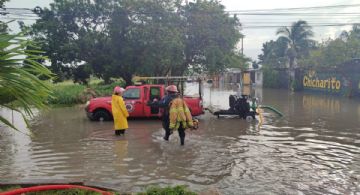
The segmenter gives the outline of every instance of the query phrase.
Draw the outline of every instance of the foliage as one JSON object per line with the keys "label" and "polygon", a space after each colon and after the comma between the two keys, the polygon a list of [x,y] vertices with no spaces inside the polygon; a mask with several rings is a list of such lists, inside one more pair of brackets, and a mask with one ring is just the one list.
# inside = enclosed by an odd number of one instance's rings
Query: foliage
{"label": "foliage", "polygon": [[[67,72],[65,64],[75,65],[83,61],[93,64],[95,66],[100,63],[107,63],[108,49],[103,47],[108,42],[106,32],[103,27],[106,23],[104,22],[107,18],[105,11],[109,6],[110,1],[95,1],[104,3],[102,5],[96,4],[89,1],[81,0],[77,1],[59,0],[55,0],[54,3],[50,4],[50,9],[46,8],[41,12],[39,13],[40,19],[32,26],[32,30],[30,33],[35,39],[42,43],[42,48],[46,53],[50,60],[51,64],[51,69],[58,75],[59,81],[65,79],[61,76],[66,72]],[[104,70],[98,72],[105,72]]]}
{"label": "foliage", "polygon": [[8,0],[0,0],[0,8],[3,8],[5,2],[10,1]]}
{"label": "foliage", "polygon": [[269,88],[280,88],[279,73],[279,72],[275,70],[268,66],[263,66],[262,71],[263,69],[263,86]]}
{"label": "foliage", "polygon": [[76,66],[83,63],[88,64],[94,74],[109,83],[111,77],[122,77],[129,85],[133,75],[139,75],[156,76],[169,74],[174,75],[183,75],[187,69],[193,68],[195,72],[207,71],[212,72],[218,72],[223,70],[228,66],[239,62],[228,59],[243,58],[237,54],[234,49],[240,37],[240,22],[236,16],[232,17],[224,11],[224,7],[217,1],[207,1],[199,0],[194,3],[182,4],[180,0],[161,0],[157,1],[139,0],[97,0],[93,1],[81,0],[76,1],[64,0],[56,0],[50,5],[50,9],[46,8],[39,14],[40,18],[32,27],[31,35],[43,43],[42,48],[50,58],[52,70],[61,77],[64,72],[65,64]]}
{"label": "foliage", "polygon": [[[111,25],[113,33],[112,34],[115,41],[117,50],[122,50],[122,61],[125,62],[123,69],[127,74],[125,80],[130,79],[133,74],[155,76],[165,75],[170,73],[174,74],[174,67],[180,66],[183,61],[183,57],[184,43],[183,39],[184,35],[184,31],[181,26],[183,22],[176,10],[176,3],[178,2],[173,0],[161,1],[135,0],[137,1],[124,1],[125,4],[123,8],[129,12],[129,17],[131,20],[129,21],[128,30],[123,40],[119,40],[115,33],[119,30]],[[131,31],[131,35],[127,34]],[[121,44],[125,42],[127,45]]]}
{"label": "foliage", "polygon": [[227,54],[224,59],[224,64],[227,64],[226,68],[234,68],[247,69],[249,64],[251,61],[251,59],[245,56],[235,52],[233,53]]}
{"label": "foliage", "polygon": [[219,1],[211,1],[199,0],[194,3],[190,3],[184,7],[185,27],[186,47],[184,51],[185,57],[184,67],[179,67],[185,69],[191,65],[201,72],[202,71],[207,71],[211,73],[222,71],[229,65],[225,59],[231,56],[239,55],[233,50],[241,37],[240,30],[241,25],[237,16],[230,17],[229,14],[224,12],[224,6],[219,3]]}
{"label": "foliage", "polygon": [[84,103],[81,97],[81,94],[85,91],[86,87],[82,85],[78,85],[74,84],[70,85],[62,85],[61,83],[59,84],[54,85],[54,89],[53,96],[47,101],[51,104],[64,104],[69,105],[73,104]]}
{"label": "foliage", "polygon": [[74,82],[77,83],[81,84],[88,85],[88,81],[90,80],[91,70],[89,66],[90,65],[84,64],[86,65],[80,65],[74,68],[73,69],[73,78]]}
{"label": "foliage", "polygon": [[[0,33],[6,33],[8,31],[8,27],[6,22],[0,21]],[[4,7],[4,3],[10,0],[0,0],[0,8],[3,8]]]}
{"label": "foliage", "polygon": [[263,45],[262,51],[263,53],[259,55],[260,64],[266,65],[275,68],[284,68],[286,67],[287,57],[286,58],[287,42],[283,40],[285,39],[279,39],[275,41],[272,40],[265,43]]}
{"label": "foliage", "polygon": [[289,68],[293,68],[296,64],[296,60],[308,55],[309,51],[310,48],[314,46],[314,41],[310,39],[313,35],[311,28],[306,21],[300,20],[298,21],[293,23],[290,28],[286,27],[279,28],[276,33],[276,34],[281,36],[277,39],[282,39],[283,41],[287,43],[287,47],[286,56],[288,57],[289,61]]}
{"label": "foliage", "polygon": [[322,67],[335,67],[345,62],[354,58],[360,58],[360,25],[354,25],[352,30],[348,32],[344,32],[337,38],[333,40],[329,40],[321,44],[318,49],[312,50],[309,57],[302,60],[301,63],[309,67],[317,68]]}
{"label": "foliage", "polygon": [[3,185],[1,186],[0,187],[0,192],[4,192],[20,188],[22,186],[14,185]]}
{"label": "foliage", "polygon": [[[31,116],[33,115],[32,110],[33,106],[39,109],[46,108],[45,102],[51,93],[51,88],[48,83],[39,79],[41,77],[50,79],[52,76],[51,72],[44,66],[37,61],[44,59],[41,52],[34,50],[28,50],[29,46],[35,47],[32,41],[26,39],[19,34],[16,35],[0,34],[0,107],[6,107],[12,110],[16,110],[23,114]],[[16,129],[12,124],[0,115],[0,121],[13,128]],[[10,103],[14,101],[17,101],[17,107]],[[24,111],[19,111],[18,107],[22,109]]]}
{"label": "foliage", "polygon": [[101,83],[91,84],[87,87],[86,86],[67,82],[58,83],[53,85],[54,91],[54,92],[51,98],[47,101],[51,104],[61,104],[66,105],[79,104],[84,103],[91,98],[96,97],[107,96],[111,95],[113,90],[115,86],[123,86],[125,85],[124,81],[119,81],[109,84],[105,84]]}
{"label": "foliage", "polygon": [[163,188],[157,187],[151,187],[146,190],[146,192],[142,193],[138,193],[138,195],[196,195],[196,193],[192,192],[187,190],[185,186],[176,186],[174,187],[167,187]]}

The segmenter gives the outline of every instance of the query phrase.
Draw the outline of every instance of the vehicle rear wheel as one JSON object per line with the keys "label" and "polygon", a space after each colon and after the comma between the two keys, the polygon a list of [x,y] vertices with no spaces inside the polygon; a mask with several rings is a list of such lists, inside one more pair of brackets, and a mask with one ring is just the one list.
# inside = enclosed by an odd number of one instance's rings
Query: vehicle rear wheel
{"label": "vehicle rear wheel", "polygon": [[246,115],[246,120],[247,122],[251,122],[253,119],[254,118],[250,115],[248,115],[247,117]]}
{"label": "vehicle rear wheel", "polygon": [[110,113],[109,115],[108,111],[104,110],[98,110],[96,111],[95,111],[94,115],[94,119],[98,121],[109,121],[111,118]]}
{"label": "vehicle rear wheel", "polygon": [[251,112],[247,114],[245,119],[247,120],[245,121],[252,122],[250,121],[255,120],[255,113]]}

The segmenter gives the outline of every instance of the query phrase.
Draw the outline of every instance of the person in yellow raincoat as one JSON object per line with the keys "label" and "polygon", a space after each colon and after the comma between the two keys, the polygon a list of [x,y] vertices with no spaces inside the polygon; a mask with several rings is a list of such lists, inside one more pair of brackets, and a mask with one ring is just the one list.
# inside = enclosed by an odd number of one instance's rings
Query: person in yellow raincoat
{"label": "person in yellow raincoat", "polygon": [[112,96],[112,102],[111,100],[113,118],[114,120],[114,125],[115,135],[123,135],[125,134],[125,130],[128,129],[128,125],[127,118],[129,115],[127,110],[125,106],[125,103],[122,97],[122,95],[125,90],[122,88],[118,86],[117,85],[114,89],[114,92]]}

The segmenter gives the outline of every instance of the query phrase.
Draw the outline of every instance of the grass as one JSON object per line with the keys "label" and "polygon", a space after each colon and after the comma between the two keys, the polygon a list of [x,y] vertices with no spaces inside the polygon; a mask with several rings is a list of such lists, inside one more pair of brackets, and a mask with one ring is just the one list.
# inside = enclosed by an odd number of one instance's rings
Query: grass
{"label": "grass", "polygon": [[120,86],[124,86],[124,81],[118,80],[110,84],[104,84],[99,79],[90,82],[89,86],[82,85],[73,83],[70,81],[66,81],[61,83],[53,84],[53,94],[51,98],[49,98],[48,103],[54,105],[67,105],[80,104],[84,103],[90,99],[90,98],[95,97],[107,96],[111,95],[114,87],[118,85]]}
{"label": "grass", "polygon": [[155,186],[154,186],[147,188],[146,192],[137,193],[137,195],[196,195],[196,193],[194,192],[189,191],[186,187],[187,186],[180,186],[170,187],[170,186],[163,188]]}

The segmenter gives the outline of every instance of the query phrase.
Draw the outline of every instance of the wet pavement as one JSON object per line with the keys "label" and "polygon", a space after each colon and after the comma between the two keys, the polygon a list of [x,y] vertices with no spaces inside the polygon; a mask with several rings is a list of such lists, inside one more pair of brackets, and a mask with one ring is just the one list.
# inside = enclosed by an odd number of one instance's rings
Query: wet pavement
{"label": "wet pavement", "polygon": [[[185,146],[181,148],[177,133],[171,136],[169,142],[162,140],[163,132],[160,120],[130,120],[128,130],[125,137],[116,137],[112,132],[113,122],[90,122],[86,117],[82,106],[56,108],[38,114],[32,123],[33,135],[32,137],[1,127],[0,136],[0,170],[1,180],[36,179],[66,179],[105,183],[122,192],[139,191],[150,185],[188,185],[190,189],[198,192],[209,188],[216,188],[223,194],[353,194],[360,193],[360,125],[360,100],[301,93],[292,93],[285,90],[257,89],[254,95],[260,99],[262,104],[273,106],[284,113],[284,117],[280,118],[275,114],[265,110],[263,126],[259,126],[256,121],[250,122],[234,117],[224,117],[218,118],[208,113],[200,117],[200,128],[196,131],[187,131]],[[205,105],[211,105],[215,108],[228,108],[228,94],[236,94],[239,90],[235,85],[204,88]],[[23,131],[27,131],[18,115],[14,112],[14,119]],[[11,116],[11,112],[2,109],[1,113]]]}

